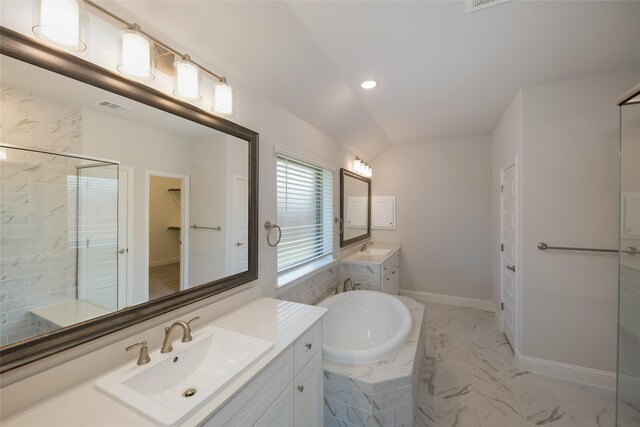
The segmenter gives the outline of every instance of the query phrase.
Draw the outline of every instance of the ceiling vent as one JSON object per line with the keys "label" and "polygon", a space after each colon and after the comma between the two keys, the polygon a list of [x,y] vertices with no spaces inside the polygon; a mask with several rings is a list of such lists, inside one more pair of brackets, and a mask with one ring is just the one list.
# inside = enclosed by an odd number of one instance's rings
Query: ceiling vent
{"label": "ceiling vent", "polygon": [[512,0],[467,0],[467,13],[469,13],[485,9],[494,6],[511,1]]}
{"label": "ceiling vent", "polygon": [[107,100],[104,100],[97,103],[99,106],[110,109],[115,111],[122,112],[131,110],[131,108],[120,105]]}

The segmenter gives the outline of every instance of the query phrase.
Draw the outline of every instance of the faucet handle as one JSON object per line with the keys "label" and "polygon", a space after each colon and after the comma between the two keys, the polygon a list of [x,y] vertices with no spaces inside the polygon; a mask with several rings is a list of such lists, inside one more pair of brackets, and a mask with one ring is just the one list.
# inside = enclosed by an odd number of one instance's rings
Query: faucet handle
{"label": "faucet handle", "polygon": [[139,346],[141,347],[140,349],[140,353],[137,361],[137,365],[143,365],[149,363],[151,360],[149,356],[148,351],[147,341],[141,341],[143,342],[133,344],[129,346],[124,350],[129,351]]}
{"label": "faucet handle", "polygon": [[188,342],[192,341],[191,328],[191,322],[192,322],[201,318],[198,315],[187,322],[185,322],[187,327],[186,331],[184,331],[183,338],[182,336],[181,342]]}

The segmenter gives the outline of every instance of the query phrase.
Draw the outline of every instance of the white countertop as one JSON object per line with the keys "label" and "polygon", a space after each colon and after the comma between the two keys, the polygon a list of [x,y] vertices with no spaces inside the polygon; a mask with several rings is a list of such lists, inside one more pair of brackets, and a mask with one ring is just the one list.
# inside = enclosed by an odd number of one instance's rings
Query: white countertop
{"label": "white countertop", "polygon": [[398,250],[400,249],[400,242],[392,242],[372,241],[373,245],[369,245],[369,248],[380,249],[388,249],[390,252],[384,255],[366,255],[359,251],[355,252],[352,254],[343,258],[341,261],[362,264],[373,264],[377,265],[382,264]]}
{"label": "white countertop", "polygon": [[620,260],[620,262],[621,266],[622,266],[640,271],[640,254],[636,255],[630,255],[622,254]]}
{"label": "white countertop", "polygon": [[[304,332],[323,316],[328,310],[324,308],[266,298],[260,298],[215,320],[208,324],[221,328],[273,342],[274,348],[243,373],[221,392],[194,411],[181,425],[186,426],[195,426],[220,408],[235,395],[254,377]],[[151,426],[155,425],[150,420],[98,391],[93,387],[94,379],[45,401],[4,421],[3,426],[25,427],[30,426],[64,427],[81,426],[125,427]],[[174,347],[190,345],[176,340]],[[200,328],[195,328],[195,336]]]}
{"label": "white countertop", "polygon": [[61,327],[65,327],[87,320],[107,314],[112,313],[112,311],[86,302],[81,300],[74,299],[63,302],[31,309],[31,313],[41,318]]}

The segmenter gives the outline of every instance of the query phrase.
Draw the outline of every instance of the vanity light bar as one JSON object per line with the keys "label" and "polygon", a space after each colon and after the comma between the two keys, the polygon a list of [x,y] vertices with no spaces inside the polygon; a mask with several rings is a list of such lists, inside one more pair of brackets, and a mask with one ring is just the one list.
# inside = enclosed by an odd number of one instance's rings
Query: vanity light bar
{"label": "vanity light bar", "polygon": [[[174,94],[181,98],[191,100],[197,100],[201,99],[200,90],[200,71],[204,72],[218,81],[215,85],[212,111],[229,115],[234,113],[234,100],[232,87],[226,82],[226,78],[211,71],[194,61],[187,55],[179,52],[157,39],[141,30],[137,24],[133,24],[104,8],[90,0],[81,0],[86,4],[92,8],[122,24],[126,27],[125,32],[136,32],[138,36],[143,37],[150,42],[150,47],[155,44],[172,53],[181,59],[174,62],[175,77]],[[142,78],[119,69],[126,66],[122,62],[118,68],[122,73],[138,78],[145,79],[149,79],[148,73]],[[153,58],[151,55],[150,73],[153,77]],[[225,86],[219,90],[218,86]],[[142,45],[138,38],[139,45]],[[122,45],[124,45],[124,40],[122,40]]]}
{"label": "vanity light bar", "polygon": [[354,161],[354,165],[353,167],[355,172],[363,176],[368,177],[372,177],[372,170],[371,166],[361,160],[357,157]]}
{"label": "vanity light bar", "polygon": [[86,50],[85,35],[85,28],[86,18],[83,13],[82,4],[77,0],[40,0],[35,6],[34,10],[35,14],[32,30],[35,35],[44,40],[62,49],[78,52]]}

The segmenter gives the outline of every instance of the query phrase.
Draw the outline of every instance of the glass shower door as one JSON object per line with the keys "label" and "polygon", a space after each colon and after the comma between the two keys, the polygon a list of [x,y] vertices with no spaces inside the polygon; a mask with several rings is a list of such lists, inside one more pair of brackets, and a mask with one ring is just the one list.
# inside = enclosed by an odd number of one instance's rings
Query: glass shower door
{"label": "glass shower door", "polygon": [[77,224],[78,258],[77,262],[78,284],[78,299],[105,309],[114,311],[118,309],[118,258],[116,254],[118,250],[118,164],[96,162],[83,164],[77,167]]}
{"label": "glass shower door", "polygon": [[[618,360],[617,411],[617,427],[640,427],[640,253],[636,253],[640,245],[640,103],[621,105],[621,212],[619,322]],[[636,96],[636,100],[640,101],[640,97]]]}

